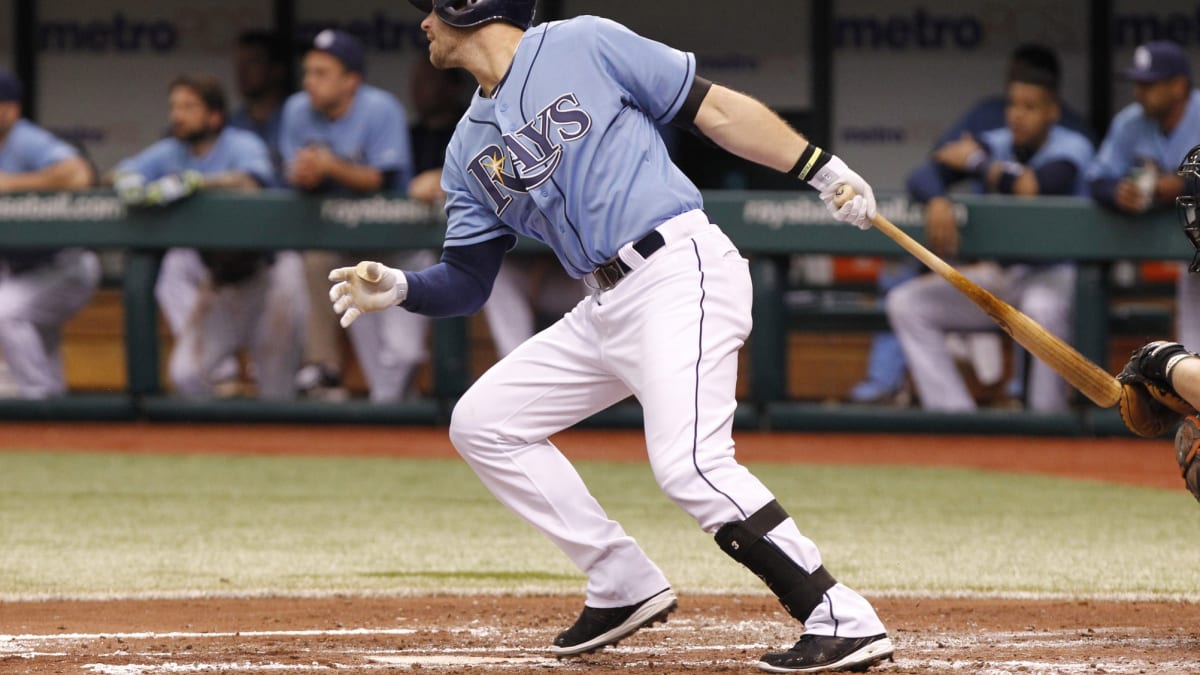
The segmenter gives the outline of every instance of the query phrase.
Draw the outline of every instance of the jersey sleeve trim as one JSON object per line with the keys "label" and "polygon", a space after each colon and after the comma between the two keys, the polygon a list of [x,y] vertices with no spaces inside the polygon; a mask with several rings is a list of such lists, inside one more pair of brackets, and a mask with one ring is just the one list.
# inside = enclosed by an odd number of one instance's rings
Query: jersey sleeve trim
{"label": "jersey sleeve trim", "polygon": [[658,125],[675,118],[683,107],[686,102],[696,76],[696,65],[694,53],[686,52],[685,54],[687,61],[687,71],[671,105],[665,113],[655,120]]}
{"label": "jersey sleeve trim", "polygon": [[511,230],[506,226],[501,223],[498,223],[490,228],[461,235],[451,235],[448,232],[444,240],[444,246],[458,246],[480,242],[495,238],[499,236],[514,236]]}

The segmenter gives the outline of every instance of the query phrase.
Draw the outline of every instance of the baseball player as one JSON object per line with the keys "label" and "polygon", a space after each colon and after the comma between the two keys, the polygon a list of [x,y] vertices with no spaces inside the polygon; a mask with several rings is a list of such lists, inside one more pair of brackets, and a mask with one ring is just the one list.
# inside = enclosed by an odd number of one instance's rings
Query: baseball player
{"label": "baseball player", "polygon": [[[1113,119],[1088,174],[1092,196],[1101,205],[1126,214],[1138,214],[1151,208],[1171,206],[1183,189],[1182,179],[1170,169],[1179,165],[1192,145],[1200,138],[1200,90],[1194,89],[1188,52],[1176,43],[1165,40],[1148,42],[1135,48],[1132,63],[1121,74],[1133,83],[1135,102],[1122,109]],[[1184,344],[1200,344],[1200,277],[1181,272],[1177,286],[1176,338]]]}
{"label": "baseball player", "polygon": [[[98,258],[94,252],[79,248],[57,250],[7,250],[0,254],[0,347],[20,396],[24,398],[37,399],[60,395],[66,392],[60,349],[62,324],[83,308],[91,299],[100,282],[101,272]],[[92,169],[73,147],[22,117],[22,82],[8,71],[0,67],[0,193],[42,190],[80,190],[88,188],[94,182]]]}
{"label": "baseball player", "polygon": [[[1007,126],[982,133],[978,140],[968,135],[944,145],[934,153],[935,163],[922,165],[908,183],[915,197],[928,203],[926,233],[931,245],[937,240],[957,242],[957,228],[943,178],[944,170],[971,177],[978,191],[1003,194],[1036,195],[1051,194],[1086,195],[1084,173],[1093,155],[1092,143],[1083,134],[1057,124],[1059,114],[1057,73],[1037,67],[1014,67],[1007,88]],[[888,294],[886,303],[889,320],[901,344],[923,408],[953,412],[972,412],[977,405],[956,367],[945,340],[947,330],[994,329],[994,323],[972,302],[938,275],[924,275],[902,283]],[[1070,262],[1043,265],[1021,264],[1000,265],[991,260],[964,267],[962,272],[973,281],[1011,303],[1057,335],[1070,340],[1075,268]],[[1068,409],[1070,389],[1048,365],[1036,360],[1031,364],[1028,390],[1029,408],[1043,412]],[[944,203],[949,221],[934,216],[936,203]]]}
{"label": "baseball player", "polygon": [[[578,620],[554,639],[551,652],[561,657],[591,653],[669,615],[678,602],[666,576],[590,494],[576,470],[548,438],[632,394],[643,406],[648,459],[660,488],[732,557],[762,578],[806,631],[792,648],[762,656],[758,666],[773,673],[867,668],[894,652],[883,624],[865,598],[839,582],[823,566],[820,553],[766,487],[735,460],[732,432],[738,352],[751,330],[751,285],[747,263],[730,240],[705,216],[700,192],[670,160],[655,125],[669,122],[697,129],[730,152],[809,181],[838,219],[866,228],[875,212],[874,192],[844,161],[809,143],[763,104],[697,76],[695,56],[639,36],[613,21],[587,16],[531,27],[535,0],[411,0],[426,16],[422,23],[435,67],[467,69],[480,85],[448,148],[443,178],[448,224],[442,261],[422,271],[401,271],[370,261],[332,271],[330,297],[346,326],[365,313],[400,305],[404,310],[437,316],[470,314],[483,305],[505,253],[520,234],[546,242],[571,277],[589,280],[594,290],[563,318],[525,342],[485,373],[457,403],[448,431],[457,450],[497,498],[554,542],[587,576],[586,600]],[[858,195],[835,211],[834,190],[845,183]]]}
{"label": "baseball player", "polygon": [[[214,396],[216,384],[230,377],[236,351],[248,347],[260,397],[285,400],[294,396],[294,375],[299,363],[307,305],[304,293],[302,264],[296,252],[215,251],[175,248],[166,252],[156,285],[156,295],[176,339],[170,358],[168,375],[177,392],[189,397]],[[168,87],[171,135],[117,164],[115,187],[133,204],[159,203],[170,200],[163,187],[182,182],[201,188],[255,189],[272,181],[272,166],[266,146],[255,133],[225,125],[227,111],[222,84],[212,75],[187,75],[176,78]]]}
{"label": "baseball player", "polygon": [[[393,95],[364,82],[366,63],[362,44],[347,32],[331,29],[318,32],[303,60],[303,90],[292,95],[284,105],[280,144],[288,184],[309,193],[365,194],[386,190],[405,191],[412,177],[412,154],[405,111]],[[348,333],[368,384],[370,400],[377,402],[396,401],[409,394],[416,369],[426,360],[425,338],[429,324],[427,317],[399,312],[374,316]],[[296,376],[297,383],[310,397],[344,397],[336,318],[324,300],[328,267],[347,262],[345,254],[328,251],[304,252],[311,313],[306,331],[305,366]],[[404,251],[388,255],[393,264],[425,266],[435,259],[430,251]]]}
{"label": "baseball player", "polygon": [[[427,60],[422,59],[414,63],[410,74],[411,94],[415,120],[410,129],[416,175],[409,185],[409,197],[426,203],[441,204],[447,198],[441,187],[441,177],[446,148],[466,107],[462,85],[466,79],[462,70],[438,70]],[[498,357],[506,355],[535,333],[537,323],[534,301],[544,283],[560,286],[570,284],[576,300],[586,291],[582,284],[563,275],[547,275],[540,256],[512,256],[506,258],[494,281],[491,293],[482,310]]]}
{"label": "baseball player", "polygon": [[[1157,437],[1178,425],[1175,436],[1176,458],[1187,489],[1200,502],[1200,416],[1196,415],[1200,402],[1200,357],[1178,342],[1154,341],[1137,349],[1117,377],[1124,387],[1120,409],[1123,420],[1132,431],[1146,437]],[[1195,145],[1185,156],[1175,173],[1182,181],[1176,204],[1185,233],[1197,251],[1186,271],[1190,274],[1200,274],[1200,145]]]}
{"label": "baseball player", "polygon": [[238,35],[233,61],[235,78],[242,105],[230,114],[229,126],[254,132],[264,141],[270,153],[276,180],[280,178],[282,161],[279,155],[279,141],[283,104],[291,90],[288,73],[288,68],[292,56],[288,42],[280,39],[273,33],[261,30],[248,30]]}

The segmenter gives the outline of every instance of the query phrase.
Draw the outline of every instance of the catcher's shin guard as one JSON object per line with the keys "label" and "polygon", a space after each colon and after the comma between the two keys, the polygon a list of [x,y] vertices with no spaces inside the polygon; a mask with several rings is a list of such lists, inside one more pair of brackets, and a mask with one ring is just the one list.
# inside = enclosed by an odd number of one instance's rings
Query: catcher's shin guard
{"label": "catcher's shin guard", "polygon": [[1177,463],[1189,492],[1200,502],[1200,460],[1197,456],[1200,451],[1200,418],[1194,414],[1184,418],[1177,431],[1175,439]]}
{"label": "catcher's shin guard", "polygon": [[809,573],[804,570],[765,536],[789,516],[777,501],[773,500],[745,520],[727,523],[719,528],[715,536],[716,542],[724,552],[762,579],[779,600],[787,612],[800,621],[805,621],[822,599],[823,594],[837,582],[822,566]]}

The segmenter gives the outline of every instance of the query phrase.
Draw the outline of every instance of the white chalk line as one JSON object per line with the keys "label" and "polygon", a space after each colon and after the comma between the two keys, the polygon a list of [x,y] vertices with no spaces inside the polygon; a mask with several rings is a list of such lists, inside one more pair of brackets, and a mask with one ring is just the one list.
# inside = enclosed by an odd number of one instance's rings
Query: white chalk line
{"label": "white chalk line", "polygon": [[0,635],[0,648],[7,641],[86,641],[100,639],[164,639],[243,637],[329,637],[367,635],[372,636],[405,635],[417,633],[418,629],[382,629],[357,628],[353,629],[270,631],[194,632],[114,632],[92,633],[34,634]]}
{"label": "white chalk line", "polygon": [[[1135,648],[1169,647],[1178,643],[1168,638],[1138,637],[1139,627],[1109,627],[1089,632],[1077,629],[1046,631],[1004,631],[967,635],[898,638],[897,666],[932,672],[970,672],[984,675],[1054,673],[1095,673],[1097,668],[1116,674],[1161,671],[1183,672],[1196,664],[1179,662],[1165,663],[1123,656],[1115,660],[1086,659],[1078,663],[1022,659],[987,659],[986,653],[1018,652],[1024,649],[1051,649],[1081,646],[1119,639],[1124,646]],[[519,666],[553,668],[572,663],[545,656],[530,656],[530,647],[483,647],[383,650],[346,649],[340,653],[357,664],[328,663],[288,664],[273,662],[228,661],[212,663],[171,661],[154,663],[86,664],[82,668],[98,675],[168,675],[173,673],[322,671],[352,668],[363,670],[384,670],[400,666],[436,669],[454,669],[472,666],[502,670]],[[43,649],[64,644],[116,639],[120,640],[368,636],[403,636],[421,632],[414,629],[351,629],[264,631],[202,632],[133,632],[0,635],[0,655],[29,659],[67,657],[68,653]],[[749,650],[774,648],[778,645],[751,644],[622,646],[608,649],[609,653],[634,657],[655,656],[653,663],[670,662],[674,668],[712,668],[722,666],[747,665],[742,660],[694,658],[705,653],[736,653]],[[966,647],[980,647],[980,658],[967,659],[906,657],[906,649],[928,652],[939,649],[960,649]],[[135,652],[121,650],[99,658],[145,659],[150,658],[178,658],[179,653]],[[456,627],[444,632],[485,632],[481,627]],[[653,662],[639,660],[622,664],[630,669]],[[654,632],[666,632],[668,628],[655,628]],[[672,655],[692,655],[683,660]],[[720,628],[708,623],[704,628]]]}
{"label": "white chalk line", "polygon": [[[389,589],[376,591],[362,590],[333,590],[321,591],[273,588],[235,592],[207,591],[157,591],[36,593],[9,591],[0,592],[0,602],[38,602],[182,600],[235,600],[285,597],[316,600],[335,598],[410,598],[430,595],[427,589]],[[1069,592],[990,589],[986,590],[912,590],[888,588],[856,587],[859,592],[868,597],[911,599],[959,599],[1059,601],[1136,602],[1173,602],[1200,603],[1200,593],[1190,590]],[[518,589],[493,588],[439,589],[437,594],[452,596],[506,596],[523,597],[541,595],[572,595],[575,591],[565,592],[555,587]],[[756,587],[718,589],[681,586],[675,588],[677,592],[700,596],[724,596],[773,597],[767,589]]]}

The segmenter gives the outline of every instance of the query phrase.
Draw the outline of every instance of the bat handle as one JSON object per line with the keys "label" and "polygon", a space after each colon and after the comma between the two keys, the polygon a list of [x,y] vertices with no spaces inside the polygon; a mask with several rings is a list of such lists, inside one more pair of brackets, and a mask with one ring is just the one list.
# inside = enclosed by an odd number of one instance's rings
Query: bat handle
{"label": "bat handle", "polygon": [[361,261],[356,266],[355,271],[357,276],[361,279],[369,283],[377,283],[382,279],[382,274],[378,264],[370,261]]}
{"label": "bat handle", "polygon": [[841,184],[835,191],[833,200],[836,207],[840,208],[855,197],[856,193],[852,186],[845,184]]}

